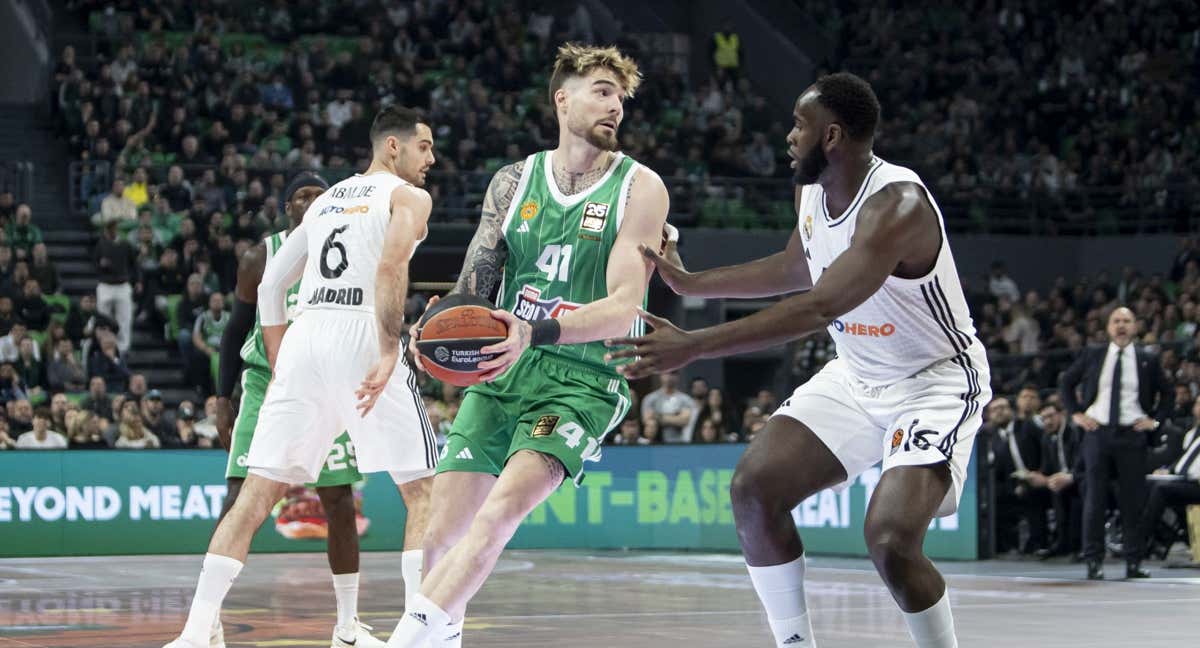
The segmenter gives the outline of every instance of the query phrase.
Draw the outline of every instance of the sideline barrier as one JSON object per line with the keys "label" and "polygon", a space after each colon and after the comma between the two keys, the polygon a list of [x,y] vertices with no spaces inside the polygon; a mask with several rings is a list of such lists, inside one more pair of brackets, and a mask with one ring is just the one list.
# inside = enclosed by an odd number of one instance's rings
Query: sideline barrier
{"label": "sideline barrier", "polygon": [[[203,553],[224,496],[224,451],[155,451],[109,450],[105,451],[13,451],[0,453],[0,557],[35,556]],[[728,486],[744,444],[687,446],[605,447],[602,463],[589,463],[587,475],[579,489],[568,482],[531,514],[510,544],[510,548],[635,549],[738,551]],[[824,491],[804,502],[793,513],[810,554],[866,556],[862,527],[868,499],[880,475],[877,467],[865,473],[843,492]],[[363,511],[370,525],[362,539],[362,550],[400,550],[405,509],[393,484],[383,473],[370,476],[362,487]],[[933,522],[925,546],[932,558],[975,559],[978,549],[976,469],[972,463],[958,514]],[[323,551],[321,540],[292,540],[281,536],[271,517],[254,539],[253,552]]]}

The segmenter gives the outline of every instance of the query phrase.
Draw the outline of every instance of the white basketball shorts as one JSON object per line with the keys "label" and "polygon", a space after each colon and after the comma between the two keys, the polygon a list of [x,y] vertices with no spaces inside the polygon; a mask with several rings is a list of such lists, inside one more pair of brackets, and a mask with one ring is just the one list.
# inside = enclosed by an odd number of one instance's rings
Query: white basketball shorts
{"label": "white basketball shorts", "polygon": [[977,432],[982,422],[982,409],[991,400],[990,372],[982,345],[975,341],[964,353],[935,364],[894,384],[880,387],[867,385],[856,378],[841,359],[834,359],[813,378],[795,390],[772,416],[782,415],[804,423],[829,448],[845,469],[848,480],[835,488],[844,489],[863,471],[881,461],[884,471],[897,466],[914,466],[948,462],[953,481],[953,491],[948,493],[936,514],[942,517],[956,512]]}
{"label": "white basketball shorts", "polygon": [[247,459],[248,471],[274,480],[295,484],[315,482],[334,439],[345,429],[354,445],[360,473],[388,471],[398,484],[432,475],[437,463],[436,440],[416,385],[416,378],[402,356],[378,402],[364,418],[357,409],[356,390],[380,357],[376,319],[371,313],[311,310],[302,313],[290,326],[283,340],[272,380],[263,403]]}

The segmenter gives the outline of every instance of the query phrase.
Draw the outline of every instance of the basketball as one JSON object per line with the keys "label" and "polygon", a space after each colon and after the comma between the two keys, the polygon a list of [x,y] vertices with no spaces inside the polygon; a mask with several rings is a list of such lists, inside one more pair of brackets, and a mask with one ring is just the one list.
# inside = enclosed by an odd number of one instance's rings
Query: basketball
{"label": "basketball", "polygon": [[492,318],[491,313],[494,307],[490,302],[475,296],[456,294],[440,300],[427,311],[418,324],[416,333],[418,351],[429,374],[441,381],[461,387],[477,384],[484,371],[477,368],[479,363],[492,359],[494,355],[480,353],[480,349],[504,340],[507,336],[507,324]]}

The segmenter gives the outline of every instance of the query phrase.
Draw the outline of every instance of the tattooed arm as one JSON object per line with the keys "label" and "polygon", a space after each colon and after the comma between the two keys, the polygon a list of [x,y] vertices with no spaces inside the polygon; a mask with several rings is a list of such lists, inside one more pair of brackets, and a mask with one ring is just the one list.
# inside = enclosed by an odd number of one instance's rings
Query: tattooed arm
{"label": "tattooed arm", "polygon": [[451,294],[460,293],[482,297],[493,301],[502,279],[503,268],[508,255],[508,247],[503,235],[502,226],[523,171],[524,161],[520,161],[500,169],[493,177],[484,197],[479,226],[469,245],[459,279]]}

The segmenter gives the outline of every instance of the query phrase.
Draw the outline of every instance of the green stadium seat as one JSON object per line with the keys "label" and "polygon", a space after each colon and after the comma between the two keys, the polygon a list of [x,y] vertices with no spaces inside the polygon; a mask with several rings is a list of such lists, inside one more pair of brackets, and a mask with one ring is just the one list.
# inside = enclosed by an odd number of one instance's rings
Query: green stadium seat
{"label": "green stadium seat", "polygon": [[172,341],[176,340],[179,332],[179,319],[178,312],[180,303],[182,299],[182,295],[167,295],[166,300],[167,320],[164,326],[164,336],[167,340]]}
{"label": "green stadium seat", "polygon": [[59,294],[47,294],[43,296],[44,301],[52,308],[51,321],[61,323],[65,323],[71,310],[71,303],[70,299],[67,295]]}

